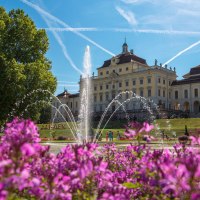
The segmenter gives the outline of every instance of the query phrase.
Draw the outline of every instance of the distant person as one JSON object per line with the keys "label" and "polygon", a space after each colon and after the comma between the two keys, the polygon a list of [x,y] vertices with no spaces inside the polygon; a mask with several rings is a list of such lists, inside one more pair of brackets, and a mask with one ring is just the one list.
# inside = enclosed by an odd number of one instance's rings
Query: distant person
{"label": "distant person", "polygon": [[162,139],[164,140],[165,134],[164,135],[164,130],[161,131],[162,135]]}
{"label": "distant person", "polygon": [[96,136],[96,140],[99,141],[97,140],[101,141],[101,134],[102,136],[101,132],[100,130]]}
{"label": "distant person", "polygon": [[114,134],[115,133],[111,131],[112,135],[111,133],[111,140],[113,143]]}
{"label": "distant person", "polygon": [[112,141],[113,135],[112,131],[109,131],[108,135],[109,141],[110,143]]}
{"label": "distant person", "polygon": [[121,136],[119,131],[117,131],[117,140],[120,140]]}
{"label": "distant person", "polygon": [[108,135],[109,135],[107,131],[106,133],[106,142],[108,142]]}
{"label": "distant person", "polygon": [[99,141],[102,141],[102,132],[100,130],[99,135]]}

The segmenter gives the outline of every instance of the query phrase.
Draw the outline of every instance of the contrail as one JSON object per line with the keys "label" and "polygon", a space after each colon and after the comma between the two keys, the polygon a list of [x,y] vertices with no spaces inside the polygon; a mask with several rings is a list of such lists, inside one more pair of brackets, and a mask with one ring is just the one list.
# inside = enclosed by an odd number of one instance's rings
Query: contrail
{"label": "contrail", "polygon": [[79,28],[56,28],[53,27],[49,28],[40,28],[38,29],[43,29],[47,31],[51,31],[62,32],[66,31],[67,32],[75,31],[84,32],[94,31],[98,31],[98,29],[96,28],[90,27],[92,28],[88,27],[90,28],[83,27]]}
{"label": "contrail", "polygon": [[[62,40],[59,36],[57,32],[53,31],[52,32],[53,34],[58,43],[62,49],[65,57],[73,68],[78,72],[81,74],[83,74],[83,72],[79,69],[78,68],[74,63],[69,55],[65,46],[63,42],[62,41]],[[50,24],[48,20],[41,14],[42,17],[48,26],[49,28],[50,26]]]}
{"label": "contrail", "polygon": [[147,33],[158,34],[175,35],[194,35],[199,36],[200,34],[200,32],[196,31],[187,31],[169,30],[151,29],[136,29],[118,28],[98,28],[92,27],[84,28],[86,27],[80,28],[60,28],[52,27],[50,28],[38,28],[40,29],[44,29],[47,31],[65,32],[68,32],[73,30],[81,32],[106,32],[104,31],[111,32],[115,32],[136,33]]}
{"label": "contrail", "polygon": [[174,35],[200,35],[200,32],[192,31],[185,31],[171,30],[167,30],[151,29],[129,29],[117,28],[113,28],[115,29],[110,29],[116,32],[129,32],[144,33],[150,33],[159,34]]}
{"label": "contrail", "polygon": [[173,57],[163,64],[164,65],[168,64],[175,59],[187,51],[196,46],[200,44],[200,39],[198,42],[194,43],[188,47],[181,51]]}
{"label": "contrail", "polygon": [[65,27],[66,28],[71,28],[71,31],[82,38],[86,40],[100,49],[109,54],[112,56],[115,56],[115,54],[114,54],[100,45],[98,44],[94,41],[89,38],[81,33],[75,30],[71,27],[61,20],[52,15],[44,10],[38,6],[32,3],[27,1],[28,0],[19,0],[22,2],[34,9],[43,15],[44,15],[61,25]]}

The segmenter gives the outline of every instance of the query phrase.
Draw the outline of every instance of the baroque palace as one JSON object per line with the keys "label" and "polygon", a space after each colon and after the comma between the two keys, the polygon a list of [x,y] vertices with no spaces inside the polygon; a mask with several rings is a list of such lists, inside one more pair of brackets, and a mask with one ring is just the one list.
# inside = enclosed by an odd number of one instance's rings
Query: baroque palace
{"label": "baroque palace", "polygon": [[[176,80],[177,77],[175,68],[173,68],[166,66],[158,65],[157,59],[152,67],[148,65],[145,59],[139,57],[134,54],[133,50],[129,51],[126,41],[122,46],[122,51],[119,55],[115,56],[108,60],[104,61],[103,65],[97,69],[99,74],[91,77],[91,89],[92,99],[91,97],[92,111],[94,116],[100,116],[104,111],[110,102],[122,91],[130,91],[153,102],[158,105],[160,109],[169,113],[185,112],[186,113],[193,117],[200,117],[200,65],[195,67],[191,68],[189,73],[183,76],[184,79],[180,80]],[[80,103],[79,94],[69,94],[66,89],[65,91],[57,96],[63,104],[68,105],[75,117],[78,116],[79,106]],[[143,107],[140,101],[131,101],[125,105],[125,108],[128,113],[135,115],[140,114]],[[115,114],[120,118],[124,116],[124,113],[121,107]],[[125,96],[121,96],[121,103],[128,98],[130,98],[129,93],[126,93]],[[117,105],[113,104],[110,108],[110,112],[116,110]],[[63,109],[60,109],[61,113],[67,118],[67,115]],[[53,102],[54,106],[59,107],[59,102]],[[83,79],[80,78],[80,92]],[[56,118],[62,121],[62,117],[58,115]],[[55,115],[55,108],[51,114]]]}

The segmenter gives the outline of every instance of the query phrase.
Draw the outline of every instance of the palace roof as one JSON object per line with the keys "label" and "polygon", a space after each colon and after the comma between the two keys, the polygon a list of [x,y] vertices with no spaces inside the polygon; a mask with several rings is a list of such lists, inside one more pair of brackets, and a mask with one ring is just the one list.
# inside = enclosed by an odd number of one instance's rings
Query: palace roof
{"label": "palace roof", "polygon": [[200,65],[197,66],[190,69],[190,75],[195,75],[199,74],[200,76]]}
{"label": "palace roof", "polygon": [[[146,60],[137,56],[136,55],[129,52],[125,53],[123,53],[116,56],[114,57],[120,61],[115,64],[121,64],[128,63],[134,61],[142,64],[147,65]],[[104,61],[104,63],[100,68],[108,67],[111,63],[111,60],[113,59],[109,59],[109,60]]]}
{"label": "palace roof", "polygon": [[66,89],[65,91],[57,95],[57,97],[61,97],[68,96],[70,98],[74,98],[79,96],[79,93],[73,94],[72,94],[68,92],[67,91]]}

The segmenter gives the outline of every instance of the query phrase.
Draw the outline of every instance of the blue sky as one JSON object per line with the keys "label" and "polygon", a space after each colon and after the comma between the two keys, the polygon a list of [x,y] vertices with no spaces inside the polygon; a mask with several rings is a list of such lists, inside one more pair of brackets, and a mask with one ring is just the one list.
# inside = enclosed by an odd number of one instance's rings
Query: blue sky
{"label": "blue sky", "polygon": [[[186,51],[168,64],[170,67],[176,67],[177,74],[179,79],[188,72],[190,68],[200,64],[199,54],[200,52],[200,28],[199,24],[200,18],[200,0],[83,0],[23,0],[0,0],[0,5],[4,7],[7,11],[19,8],[24,10],[33,20],[38,28],[45,28],[49,37],[50,47],[47,56],[52,62],[52,72],[57,77],[58,83],[56,94],[62,92],[65,86],[69,92],[74,93],[78,91],[78,83],[80,75],[78,71],[83,69],[83,59],[85,47],[89,45],[91,50],[92,64],[92,71],[97,74],[96,68],[101,66],[104,60],[111,58],[113,54],[117,54],[121,53],[121,47],[126,37],[130,49],[134,49],[135,54],[147,60],[148,65],[153,65],[155,58],[160,63],[164,63],[168,61],[183,50],[195,43],[194,47]],[[66,50],[65,55],[63,50]],[[26,3],[31,2],[31,4]]]}

